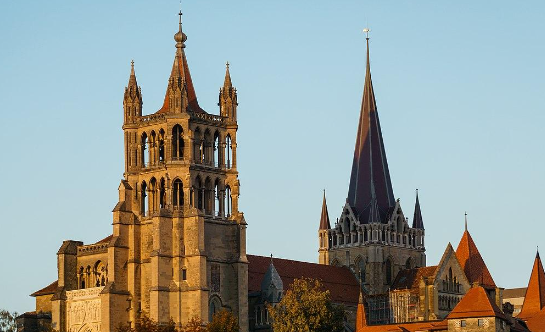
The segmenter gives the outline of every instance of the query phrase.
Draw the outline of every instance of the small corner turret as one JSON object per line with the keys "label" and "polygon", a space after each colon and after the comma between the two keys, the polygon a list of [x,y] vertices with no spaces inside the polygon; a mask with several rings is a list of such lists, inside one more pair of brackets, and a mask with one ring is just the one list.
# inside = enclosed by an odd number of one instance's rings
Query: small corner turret
{"label": "small corner turret", "polygon": [[236,123],[237,119],[237,105],[238,107],[237,98],[237,90],[233,87],[230,74],[229,67],[229,61],[226,64],[226,71],[225,76],[224,83],[222,88],[220,88],[218,106],[220,106],[220,115],[227,118],[229,123]]}
{"label": "small corner turret", "polygon": [[134,123],[138,117],[142,116],[142,99],[141,90],[137,83],[134,67],[134,61],[131,61],[131,71],[127,87],[125,89],[124,97],[123,101],[124,113],[124,124]]}

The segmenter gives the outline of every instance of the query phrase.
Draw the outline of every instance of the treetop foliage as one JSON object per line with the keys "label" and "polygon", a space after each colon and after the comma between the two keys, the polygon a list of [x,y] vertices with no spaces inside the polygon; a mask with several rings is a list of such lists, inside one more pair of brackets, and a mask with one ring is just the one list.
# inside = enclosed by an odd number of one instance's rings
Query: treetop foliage
{"label": "treetop foliage", "polygon": [[330,298],[330,294],[319,280],[310,278],[303,278],[301,279],[295,279],[280,302],[275,306],[269,306],[268,309],[273,321],[272,325],[274,332],[342,332],[344,329],[344,307],[333,305]]}

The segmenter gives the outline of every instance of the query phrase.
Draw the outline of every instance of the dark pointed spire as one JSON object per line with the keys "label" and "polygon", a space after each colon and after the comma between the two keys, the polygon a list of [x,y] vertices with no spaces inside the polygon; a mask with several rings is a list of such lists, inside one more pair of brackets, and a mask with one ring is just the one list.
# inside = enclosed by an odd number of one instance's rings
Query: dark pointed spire
{"label": "dark pointed spire", "polygon": [[395,203],[386,156],[376,104],[370,70],[369,47],[369,38],[367,38],[367,60],[365,82],[357,135],[347,201],[359,217],[360,221],[365,222],[370,219],[370,213],[375,204],[378,209],[380,222],[386,222],[388,211]]}
{"label": "dark pointed spire", "polygon": [[418,189],[416,189],[416,199],[414,213],[412,228],[424,229],[423,219],[422,217],[418,193]]}
{"label": "dark pointed spire", "polygon": [[326,230],[331,228],[328,212],[327,207],[325,192],[325,188],[323,194],[323,201],[321,214],[320,221],[320,225],[319,230]]}
{"label": "dark pointed spire", "polygon": [[280,301],[283,291],[283,282],[273,263],[273,257],[271,253],[271,261],[269,266],[262,280],[261,285],[261,296],[263,300],[269,303],[276,303]]}
{"label": "dark pointed spire", "polygon": [[190,73],[184,49],[186,47],[185,42],[187,38],[186,34],[182,31],[182,13],[180,10],[179,15],[179,31],[174,35],[174,39],[176,42],[176,51],[172,69],[163,105],[157,113],[165,113],[180,109],[180,106],[171,105],[177,99],[172,96],[172,91],[178,93],[178,99],[180,103],[191,111],[196,112],[207,113],[199,106]]}
{"label": "dark pointed spire", "polygon": [[229,68],[229,62],[226,62],[226,70],[224,82],[223,88],[225,89],[229,89],[233,87],[232,84]]}

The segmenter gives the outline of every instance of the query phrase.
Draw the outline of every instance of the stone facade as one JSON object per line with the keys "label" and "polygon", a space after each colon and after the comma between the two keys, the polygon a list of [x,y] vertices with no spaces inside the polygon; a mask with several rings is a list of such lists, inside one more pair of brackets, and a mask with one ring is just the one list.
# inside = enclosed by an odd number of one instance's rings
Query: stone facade
{"label": "stone facade", "polygon": [[208,114],[198,105],[184,50],[187,36],[181,31],[181,20],[179,30],[175,35],[176,53],[163,107],[155,114],[143,115],[141,90],[137,83],[133,64],[123,101],[124,111],[124,152],[125,166],[124,177],[119,187],[119,200],[113,211],[113,235],[88,246],[79,241],[65,241],[58,252],[58,281],[52,294],[36,295],[37,310],[52,313],[52,325],[54,329],[71,332],[83,330],[97,332],[114,331],[117,326],[128,322],[132,324],[144,315],[162,324],[172,319],[179,327],[194,317],[208,321],[213,313],[225,309],[232,311],[238,319],[243,332],[248,329],[248,311],[246,241],[246,223],[243,215],[238,209],[239,186],[236,153],[237,116],[237,91],[232,85],[228,66],[219,99],[220,115]]}

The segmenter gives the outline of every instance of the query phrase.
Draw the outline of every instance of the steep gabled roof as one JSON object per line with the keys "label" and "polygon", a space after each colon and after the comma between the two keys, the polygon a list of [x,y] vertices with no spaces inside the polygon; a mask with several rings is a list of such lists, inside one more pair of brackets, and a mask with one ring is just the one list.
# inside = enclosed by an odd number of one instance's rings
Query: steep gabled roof
{"label": "steep gabled roof", "polygon": [[545,306],[545,274],[543,266],[538,252],[535,258],[533,267],[530,279],[528,285],[526,293],[524,302],[520,314],[517,316],[520,318],[525,318],[530,317],[535,314],[542,310]]}
{"label": "steep gabled roof", "polygon": [[491,301],[483,287],[478,286],[470,289],[452,311],[448,314],[447,319],[465,318],[486,317],[496,317],[507,320],[507,318],[494,302]]}
{"label": "steep gabled roof", "polygon": [[[348,268],[297,261],[275,258],[274,261],[274,266],[282,280],[284,289],[288,289],[295,279],[304,277],[309,278],[313,278],[321,280],[325,288],[330,291],[331,300],[336,303],[342,303],[356,306],[358,302],[358,296],[360,289],[359,283],[353,274]],[[270,265],[270,257],[247,255],[249,263],[248,270],[248,293],[257,292],[261,291],[261,283]]]}
{"label": "steep gabled roof", "polygon": [[330,221],[327,208],[325,193],[325,189],[324,191],[323,200],[322,209],[321,213],[319,230],[324,230],[331,229]]}
{"label": "steep gabled roof", "polygon": [[491,275],[470,234],[466,229],[456,250],[456,255],[470,283],[476,282],[486,288],[495,288],[496,285]]}
{"label": "steep gabled roof", "polygon": [[364,89],[353,161],[347,202],[353,209],[361,222],[365,223],[372,222],[386,222],[389,209],[395,205],[393,191],[384,146],[374,93],[370,70],[369,51],[369,42],[367,38],[367,63]]}
{"label": "steep gabled roof", "polygon": [[54,294],[58,287],[58,279],[47,286],[31,294],[30,296],[35,297],[45,295]]}

